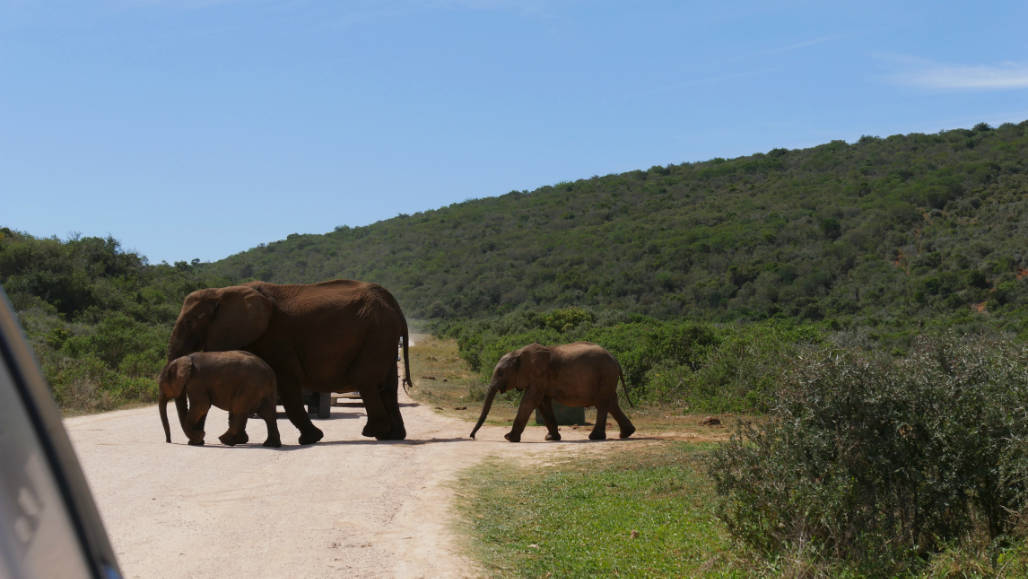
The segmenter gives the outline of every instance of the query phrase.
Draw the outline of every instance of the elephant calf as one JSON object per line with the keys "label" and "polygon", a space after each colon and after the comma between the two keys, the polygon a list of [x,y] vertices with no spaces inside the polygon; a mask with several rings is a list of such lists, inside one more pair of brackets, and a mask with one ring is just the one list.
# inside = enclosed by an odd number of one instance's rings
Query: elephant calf
{"label": "elephant calf", "polygon": [[509,441],[518,443],[531,413],[538,408],[543,416],[548,432],[546,440],[560,440],[552,405],[553,400],[566,406],[581,407],[595,406],[597,410],[596,424],[588,437],[593,440],[606,439],[606,419],[608,410],[620,426],[620,438],[627,438],[635,431],[635,427],[619,407],[616,391],[618,380],[624,381],[620,366],[611,354],[600,346],[585,341],[549,347],[532,344],[504,355],[495,367],[481,415],[470,436],[474,437],[486,418],[496,393],[513,388],[524,392],[512,429],[505,437]]}
{"label": "elephant calf", "polygon": [[198,352],[179,357],[168,362],[160,374],[159,383],[159,411],[167,442],[171,442],[166,406],[169,400],[185,396],[189,401],[188,410],[184,404],[177,404],[180,424],[191,445],[199,446],[204,444],[204,423],[211,404],[229,412],[229,429],[218,438],[228,446],[249,442],[245,427],[249,414],[256,411],[266,421],[268,434],[263,446],[278,448],[281,444],[276,418],[276,376],[271,367],[256,355],[243,351],[223,351],[219,352]]}

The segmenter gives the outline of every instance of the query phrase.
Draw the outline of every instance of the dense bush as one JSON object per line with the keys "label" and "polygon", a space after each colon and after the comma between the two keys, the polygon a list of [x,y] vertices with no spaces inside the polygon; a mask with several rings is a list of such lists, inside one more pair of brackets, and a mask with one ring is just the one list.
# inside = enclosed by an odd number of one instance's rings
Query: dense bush
{"label": "dense bush", "polygon": [[781,389],[768,421],[746,426],[729,443],[714,451],[710,471],[724,500],[719,513],[735,535],[773,558],[799,555],[829,564],[841,561],[873,576],[894,575],[923,565],[927,556],[958,542],[983,537],[986,543],[1012,531],[1025,509],[1028,474],[1028,347],[986,339],[949,337],[919,340],[910,356],[898,360],[839,351],[818,351],[804,356]]}
{"label": "dense bush", "polygon": [[766,412],[772,402],[787,370],[802,348],[828,339],[821,330],[809,325],[796,326],[783,322],[769,322],[758,324],[724,326],[717,330],[720,336],[715,344],[708,348],[693,363],[683,364],[671,358],[652,365],[641,383],[648,399],[665,404],[676,405],[692,411],[721,412]]}
{"label": "dense bush", "polygon": [[494,319],[437,323],[436,332],[457,339],[461,357],[486,378],[503,354],[534,342],[550,345],[580,341],[595,342],[610,351],[620,363],[633,398],[696,411],[765,411],[787,362],[800,345],[822,341],[821,332],[813,326],[779,321],[745,325],[720,325],[682,321],[663,321],[636,315],[598,314],[580,306],[541,312],[518,312]]}
{"label": "dense bush", "polygon": [[195,288],[228,284],[225,280],[204,276],[190,263],[150,265],[136,253],[124,252],[113,238],[75,237],[63,241],[55,238],[41,239],[0,227],[0,283],[15,308],[59,405],[67,412],[109,410],[129,403],[150,402],[155,399],[156,377],[163,365],[167,341],[184,296]]}

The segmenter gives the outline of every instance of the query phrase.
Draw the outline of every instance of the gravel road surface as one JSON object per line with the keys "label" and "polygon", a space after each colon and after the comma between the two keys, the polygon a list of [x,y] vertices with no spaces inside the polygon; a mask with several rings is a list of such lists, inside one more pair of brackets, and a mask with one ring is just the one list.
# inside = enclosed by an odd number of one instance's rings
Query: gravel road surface
{"label": "gravel road surface", "polygon": [[510,427],[485,426],[473,441],[467,438],[472,424],[441,416],[400,393],[408,441],[380,443],[359,434],[366,420],[361,404],[336,405],[329,419],[314,421],[326,434],[321,442],[304,448],[297,445],[298,432],[280,411],[283,449],[261,448],[267,430],[262,420],[248,421],[249,445],[224,447],[216,439],[227,426],[227,413],[212,407],[207,422],[206,447],[188,447],[170,406],[173,444],[165,444],[156,406],[65,419],[65,425],[82,464],[125,576],[138,578],[431,577],[473,577],[485,574],[463,555],[453,525],[451,484],[459,471],[495,454],[515,460],[545,460],[632,442],[587,443],[588,430],[562,428],[563,442],[543,442],[544,428],[530,427],[521,444],[510,444],[501,438]]}

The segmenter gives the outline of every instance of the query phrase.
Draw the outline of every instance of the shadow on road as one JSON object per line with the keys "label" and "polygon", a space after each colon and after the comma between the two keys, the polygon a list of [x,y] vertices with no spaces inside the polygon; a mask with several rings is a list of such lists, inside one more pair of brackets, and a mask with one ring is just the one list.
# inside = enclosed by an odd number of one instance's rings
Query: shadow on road
{"label": "shadow on road", "polygon": [[[377,445],[394,446],[418,446],[430,444],[465,442],[483,444],[494,442],[504,442],[508,444],[531,445],[543,444],[548,445],[567,445],[615,443],[638,441],[665,441],[669,438],[648,436],[649,437],[634,437],[627,439],[609,439],[605,441],[595,441],[586,439],[553,441],[539,440],[523,440],[518,443],[510,443],[504,440],[477,440],[466,437],[433,438],[425,439],[410,439],[395,441],[382,441],[370,439],[323,440],[311,445],[301,445],[284,442],[282,447],[270,450],[283,451],[293,451],[323,446],[354,446]],[[210,443],[194,448],[205,449],[235,450],[240,449],[265,449],[260,443],[252,441],[246,444],[229,447],[218,442]],[[171,442],[176,445],[187,446],[186,442]]]}

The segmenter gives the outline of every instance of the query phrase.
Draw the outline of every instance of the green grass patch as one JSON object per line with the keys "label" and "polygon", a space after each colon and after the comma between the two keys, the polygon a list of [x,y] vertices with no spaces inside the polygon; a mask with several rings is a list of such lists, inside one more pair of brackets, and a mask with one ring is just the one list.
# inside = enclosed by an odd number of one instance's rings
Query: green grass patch
{"label": "green grass patch", "polygon": [[461,489],[459,505],[473,551],[491,575],[509,577],[621,575],[630,576],[745,576],[754,574],[732,550],[726,529],[714,516],[715,496],[711,481],[703,473],[702,459],[710,445],[667,443],[659,444],[627,444],[620,448],[547,466],[513,465],[497,457],[465,472],[459,483]]}

